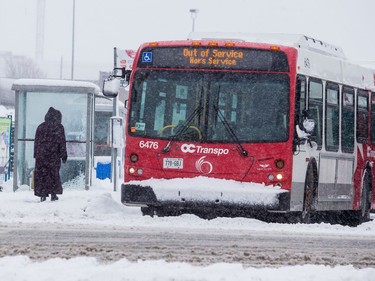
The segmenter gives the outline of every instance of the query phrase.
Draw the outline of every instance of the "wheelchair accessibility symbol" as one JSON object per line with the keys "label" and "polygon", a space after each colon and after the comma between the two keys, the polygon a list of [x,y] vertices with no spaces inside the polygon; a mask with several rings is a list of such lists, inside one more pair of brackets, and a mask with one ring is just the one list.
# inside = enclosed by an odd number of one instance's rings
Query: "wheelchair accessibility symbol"
{"label": "wheelchair accessibility symbol", "polygon": [[143,52],[142,55],[142,62],[144,62],[148,63],[152,62],[152,52]]}

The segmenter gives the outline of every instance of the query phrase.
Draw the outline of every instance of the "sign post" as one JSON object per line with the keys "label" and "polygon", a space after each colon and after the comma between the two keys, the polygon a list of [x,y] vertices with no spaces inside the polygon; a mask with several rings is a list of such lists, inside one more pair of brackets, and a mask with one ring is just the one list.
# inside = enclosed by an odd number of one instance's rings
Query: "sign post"
{"label": "sign post", "polygon": [[[111,145],[112,149],[111,156],[111,165],[112,175],[111,180],[113,179],[114,192],[117,188],[117,179],[118,175],[117,173],[119,165],[118,160],[118,151],[122,151],[122,148],[124,144],[123,129],[123,121],[121,117],[119,117],[118,102],[118,94],[113,99],[113,115],[111,118]],[[114,51],[114,69],[120,68],[124,68],[131,71],[134,60],[137,51],[131,50],[118,50],[115,46]],[[120,84],[122,86],[125,80],[123,79]]]}
{"label": "sign post", "polygon": [[5,180],[6,182],[9,178],[10,176],[11,166],[10,168],[11,163],[11,159],[10,161],[11,155],[11,135],[12,117],[10,116],[8,117],[0,117],[0,179],[1,183]]}

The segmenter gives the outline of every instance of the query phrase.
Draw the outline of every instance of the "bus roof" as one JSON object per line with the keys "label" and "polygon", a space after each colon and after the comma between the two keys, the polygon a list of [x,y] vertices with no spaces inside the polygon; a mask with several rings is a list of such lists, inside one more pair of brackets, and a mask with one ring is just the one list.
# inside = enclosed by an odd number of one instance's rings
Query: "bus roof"
{"label": "bus roof", "polygon": [[337,57],[342,59],[346,59],[345,55],[342,48],[304,35],[298,34],[294,34],[258,33],[227,33],[205,32],[193,32],[188,35],[188,40],[219,40],[230,41],[245,42],[264,43],[288,46],[305,49],[320,53],[325,55]]}
{"label": "bus roof", "polygon": [[220,46],[227,42],[232,42],[237,46],[246,47],[247,45],[263,47],[267,45],[277,45],[281,47],[295,49],[297,54],[294,72],[305,75],[361,89],[375,91],[375,68],[360,62],[351,61],[347,59],[342,48],[310,37],[298,34],[273,34],[229,33],[207,32],[194,32],[189,34],[187,41],[168,41],[144,43],[140,48],[152,45],[158,42],[158,46],[182,46],[190,43],[194,45],[194,41],[202,41],[205,45],[210,43],[210,41],[217,41]]}
{"label": "bus roof", "polygon": [[365,63],[360,63],[348,60],[341,47],[316,39],[300,34],[285,34],[267,33],[263,34],[251,33],[228,33],[206,32],[193,32],[188,35],[188,40],[213,40],[222,41],[241,42],[262,43],[279,45],[296,48],[298,53],[297,64],[297,73],[308,75],[319,78],[363,89],[375,91],[375,68]]}

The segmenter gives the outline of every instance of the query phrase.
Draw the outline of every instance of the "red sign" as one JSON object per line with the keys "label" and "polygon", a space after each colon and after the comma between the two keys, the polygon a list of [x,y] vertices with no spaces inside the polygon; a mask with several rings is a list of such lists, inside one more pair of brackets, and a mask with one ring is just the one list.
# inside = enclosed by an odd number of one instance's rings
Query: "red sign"
{"label": "red sign", "polygon": [[134,50],[117,50],[117,55],[116,53],[117,59],[116,58],[117,67],[125,67],[126,70],[132,70],[132,67],[136,53],[136,51]]}

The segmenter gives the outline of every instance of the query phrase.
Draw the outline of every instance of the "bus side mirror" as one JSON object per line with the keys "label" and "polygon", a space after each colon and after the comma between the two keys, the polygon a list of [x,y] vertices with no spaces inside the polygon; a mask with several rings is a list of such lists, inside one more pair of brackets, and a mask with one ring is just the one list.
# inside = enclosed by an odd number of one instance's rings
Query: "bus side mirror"
{"label": "bus side mirror", "polygon": [[[117,97],[120,86],[121,83],[121,79],[129,83],[130,78],[131,74],[131,70],[126,70],[125,67],[121,67],[123,68],[114,68],[113,73],[108,78],[103,81],[103,94],[104,96],[112,98]],[[122,73],[118,74],[118,72],[119,71]],[[122,78],[120,79],[116,79],[118,78]],[[121,86],[125,87],[124,85]]]}
{"label": "bus side mirror", "polygon": [[110,98],[117,97],[120,86],[120,79],[114,78],[110,78],[103,81],[103,95],[107,97],[112,97]]}
{"label": "bus side mirror", "polygon": [[303,127],[306,132],[310,134],[313,133],[313,132],[315,128],[315,121],[312,119],[305,119],[303,122]]}
{"label": "bus side mirror", "polygon": [[303,120],[302,124],[297,125],[297,134],[300,139],[305,139],[309,138],[314,131],[315,127],[315,121],[314,119],[310,119],[309,116],[308,111],[304,109],[302,112],[302,116]]}
{"label": "bus side mirror", "polygon": [[310,139],[310,137],[314,130],[315,126],[315,121],[312,119],[305,119],[303,122],[302,126],[298,125],[296,125],[296,129],[297,135],[299,139]]}
{"label": "bus side mirror", "polygon": [[125,70],[124,75],[125,82],[126,80],[128,83],[129,84],[131,72],[131,70]]}

